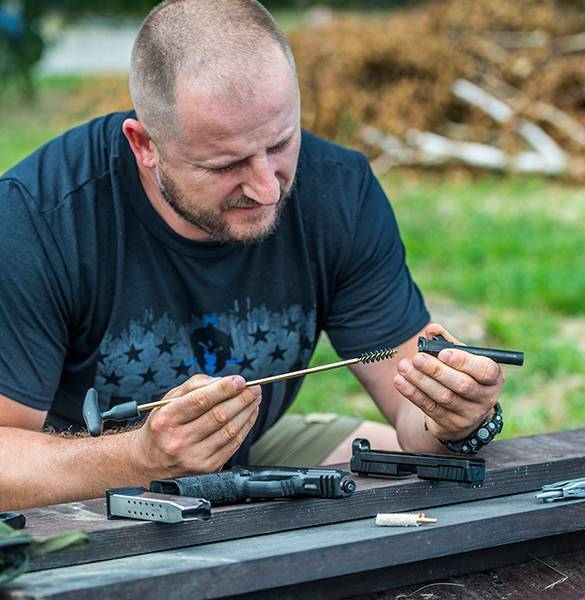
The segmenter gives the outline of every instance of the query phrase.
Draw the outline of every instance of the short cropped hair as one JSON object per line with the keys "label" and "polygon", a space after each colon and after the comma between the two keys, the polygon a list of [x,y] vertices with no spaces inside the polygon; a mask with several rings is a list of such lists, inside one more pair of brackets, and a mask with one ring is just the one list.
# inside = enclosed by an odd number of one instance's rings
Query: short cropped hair
{"label": "short cropped hair", "polygon": [[177,130],[176,89],[179,76],[221,85],[228,89],[237,72],[239,81],[253,82],[258,76],[259,68],[268,63],[279,46],[296,76],[293,56],[286,36],[267,10],[257,0],[166,0],[154,8],[143,22],[133,46],[130,74],[130,91],[133,105],[138,117],[152,137],[158,140]]}

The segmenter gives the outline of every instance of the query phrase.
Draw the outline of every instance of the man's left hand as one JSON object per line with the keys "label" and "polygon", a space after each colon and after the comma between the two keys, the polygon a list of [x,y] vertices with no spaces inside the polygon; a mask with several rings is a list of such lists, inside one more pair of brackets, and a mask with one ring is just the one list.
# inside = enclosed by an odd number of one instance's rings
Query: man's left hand
{"label": "man's left hand", "polygon": [[[504,382],[504,372],[500,365],[488,358],[471,354],[461,350],[446,349],[441,351],[437,357],[424,353],[417,353],[412,360],[404,359],[400,361],[394,383],[399,392],[425,413],[427,429],[435,438],[454,441],[463,440],[492,416]],[[442,335],[448,340],[459,345],[463,345],[438,324],[429,324],[425,330],[425,336],[429,339],[437,335]]]}

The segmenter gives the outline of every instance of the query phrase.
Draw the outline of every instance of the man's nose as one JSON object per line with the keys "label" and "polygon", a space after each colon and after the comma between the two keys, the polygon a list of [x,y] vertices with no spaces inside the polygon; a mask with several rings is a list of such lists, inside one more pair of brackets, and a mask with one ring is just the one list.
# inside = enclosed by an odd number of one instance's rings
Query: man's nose
{"label": "man's nose", "polygon": [[281,194],[280,183],[276,176],[276,172],[269,157],[267,156],[261,158],[257,158],[250,164],[246,174],[246,180],[242,185],[243,194],[261,204],[266,205],[272,205],[278,202]]}

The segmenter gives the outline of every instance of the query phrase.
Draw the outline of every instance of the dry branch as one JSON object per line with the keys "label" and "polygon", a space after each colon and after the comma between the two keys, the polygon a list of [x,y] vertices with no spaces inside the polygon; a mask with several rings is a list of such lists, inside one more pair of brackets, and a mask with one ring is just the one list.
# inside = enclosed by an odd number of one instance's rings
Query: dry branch
{"label": "dry branch", "polygon": [[421,132],[413,129],[408,131],[405,144],[395,138],[379,131],[372,127],[362,129],[363,140],[370,145],[380,148],[383,153],[372,164],[375,172],[382,173],[397,165],[421,166],[442,164],[454,161],[478,168],[525,173],[558,174],[543,155],[536,152],[522,152],[513,156],[496,147],[485,144],[455,140],[429,132]]}
{"label": "dry branch", "polygon": [[488,31],[483,34],[499,45],[509,49],[536,48],[541,48],[549,44],[551,37],[547,32],[541,31],[522,32],[520,31]]}
{"label": "dry branch", "polygon": [[[497,168],[537,171],[585,181],[585,64],[579,52],[585,51],[585,14],[581,0],[473,0],[438,0],[375,22],[337,16],[332,23],[292,37],[303,95],[303,125],[325,137],[360,148],[374,155],[373,146],[387,149],[375,161],[383,169],[402,164],[427,164],[441,160],[464,163],[461,154],[473,149],[471,162],[487,162]],[[444,159],[422,148],[406,140],[408,129],[444,136],[442,141],[432,137],[432,147],[441,146]],[[366,122],[382,134],[392,134],[395,138],[384,138],[381,144],[366,143],[362,128]],[[453,83],[464,80],[461,97],[454,97]],[[484,145],[459,146],[455,143]]]}
{"label": "dry branch", "polygon": [[555,47],[557,51],[562,54],[576,53],[577,52],[585,51],[585,32],[563,37],[555,40]]}
{"label": "dry branch", "polygon": [[535,120],[548,123],[554,127],[561,133],[572,140],[581,147],[585,148],[585,127],[564,111],[549,103],[537,100],[533,101],[522,96],[521,91],[505,82],[500,78],[491,73],[484,78],[490,91],[497,94],[505,99],[514,109],[516,113],[521,113]]}
{"label": "dry branch", "polygon": [[[536,152],[532,153],[524,153],[524,158],[519,158],[519,170],[529,169],[528,163],[535,162],[534,153],[541,156],[543,161],[535,161],[541,163],[543,172],[549,174],[561,174],[565,172],[567,167],[567,158],[565,153],[558,145],[542,128],[522,117],[517,117],[512,107],[508,104],[482,88],[468,81],[459,79],[453,83],[453,93],[460,99],[480,108],[493,119],[500,123],[511,123],[516,131]],[[540,172],[540,167],[533,172]]]}

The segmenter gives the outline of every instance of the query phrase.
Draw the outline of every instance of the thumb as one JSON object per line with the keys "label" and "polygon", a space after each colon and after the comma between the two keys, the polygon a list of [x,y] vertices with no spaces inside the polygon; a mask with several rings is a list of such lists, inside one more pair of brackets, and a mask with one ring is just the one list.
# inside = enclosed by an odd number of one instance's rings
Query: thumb
{"label": "thumb", "polygon": [[451,342],[458,345],[465,345],[465,344],[453,336],[441,325],[437,323],[431,323],[426,326],[425,331],[425,336],[428,340],[435,336],[442,335],[446,339]]}

